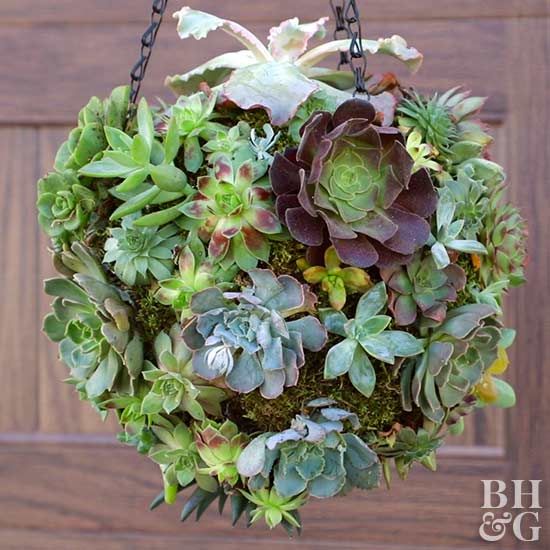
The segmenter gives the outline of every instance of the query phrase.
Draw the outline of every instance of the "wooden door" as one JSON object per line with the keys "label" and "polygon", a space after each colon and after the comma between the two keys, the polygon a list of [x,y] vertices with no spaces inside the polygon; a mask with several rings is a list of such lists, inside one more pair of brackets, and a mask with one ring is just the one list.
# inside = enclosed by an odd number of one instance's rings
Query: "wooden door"
{"label": "wooden door", "polygon": [[[396,482],[393,489],[311,504],[304,513],[305,535],[290,544],[280,532],[267,538],[263,529],[234,530],[212,512],[199,523],[179,524],[177,507],[148,512],[147,505],[159,488],[159,471],[149,460],[116,443],[114,422],[101,423],[87,404],[79,402],[71,387],[61,384],[66,372],[56,359],[56,348],[38,331],[49,301],[42,292],[42,279],[52,274],[45,242],[35,222],[35,180],[51,167],[55,150],[75,120],[78,110],[92,94],[105,96],[113,86],[126,82],[148,16],[150,0],[0,0],[0,187],[1,302],[0,325],[0,549],[85,549],[254,548],[275,549],[286,545],[304,548],[358,548],[365,550],[481,549],[487,545],[478,537],[482,500],[481,479],[542,479],[544,496],[549,478],[550,359],[546,349],[550,336],[549,176],[550,165],[548,88],[550,84],[549,4],[544,0],[359,0],[369,38],[399,33],[426,55],[425,66],[415,81],[425,89],[446,89],[459,83],[490,97],[485,115],[496,137],[495,158],[507,167],[513,199],[522,206],[531,228],[529,286],[513,293],[508,303],[508,320],[519,329],[510,376],[519,394],[518,408],[504,412],[479,412],[471,419],[465,436],[442,449],[436,475],[416,468],[407,483]],[[326,0],[231,1],[189,0],[191,5],[242,21],[264,36],[272,24],[295,15],[307,20],[329,13]],[[199,44],[177,40],[172,19],[166,19],[143,92],[151,97],[162,92],[163,77],[201,62],[230,43],[222,35]],[[508,536],[498,547],[525,548]],[[172,2],[171,9],[179,9],[181,2]],[[543,541],[531,545],[548,549]]]}

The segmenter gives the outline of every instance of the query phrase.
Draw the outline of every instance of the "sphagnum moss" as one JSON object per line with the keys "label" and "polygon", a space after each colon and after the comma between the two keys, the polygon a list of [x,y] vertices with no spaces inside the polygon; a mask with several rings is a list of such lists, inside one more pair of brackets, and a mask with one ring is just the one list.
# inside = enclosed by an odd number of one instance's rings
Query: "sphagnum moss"
{"label": "sphagnum moss", "polygon": [[323,375],[323,364],[315,354],[306,353],[306,364],[300,371],[300,377],[296,386],[286,389],[282,395],[273,400],[264,400],[258,392],[238,396],[232,400],[229,411],[237,415],[244,414],[256,431],[266,431],[279,432],[287,428],[294,417],[303,412],[307,403],[321,396],[336,400],[343,407],[357,415],[361,424],[359,435],[369,432],[387,431],[398,420],[402,411],[400,399],[399,380],[393,379],[390,373],[383,368],[377,369],[378,381],[371,397],[367,398],[355,389],[346,377],[334,380],[324,380]]}

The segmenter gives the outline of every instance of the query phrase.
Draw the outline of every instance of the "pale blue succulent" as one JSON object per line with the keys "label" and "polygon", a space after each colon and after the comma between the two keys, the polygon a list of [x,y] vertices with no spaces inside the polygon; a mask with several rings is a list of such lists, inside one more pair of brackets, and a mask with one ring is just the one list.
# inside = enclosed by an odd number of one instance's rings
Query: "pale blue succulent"
{"label": "pale blue succulent", "polygon": [[343,433],[347,422],[353,430],[359,427],[357,415],[336,407],[334,401],[322,398],[308,403],[307,407],[314,410],[310,415],[297,415],[290,428],[280,433],[266,433],[259,436],[250,443],[241,454],[237,462],[237,468],[240,474],[248,478],[248,485],[251,490],[259,490],[269,485],[272,475],[274,489],[283,497],[292,497],[306,492],[316,498],[329,498],[354,487],[369,489],[378,486],[381,470],[377,456],[359,437],[351,433]]}
{"label": "pale blue succulent", "polygon": [[268,161],[271,163],[273,160],[273,156],[270,152],[275,146],[280,137],[280,131],[276,135],[271,124],[264,124],[262,129],[265,137],[262,137],[257,134],[255,129],[252,129],[250,136],[250,141],[255,155],[258,161]]}
{"label": "pale blue succulent", "polygon": [[272,399],[281,394],[285,386],[292,386],[297,384],[299,369],[305,363],[304,350],[319,351],[326,342],[326,330],[316,318],[309,315],[287,322],[286,317],[310,310],[314,306],[315,296],[294,278],[285,275],[277,277],[269,270],[255,269],[248,272],[254,286],[237,293],[224,293],[218,288],[210,288],[194,294],[190,305],[193,317],[183,330],[183,337],[189,348],[193,350],[193,368],[198,375],[208,380],[224,377],[228,387],[236,392],[247,393],[259,388],[263,398]]}

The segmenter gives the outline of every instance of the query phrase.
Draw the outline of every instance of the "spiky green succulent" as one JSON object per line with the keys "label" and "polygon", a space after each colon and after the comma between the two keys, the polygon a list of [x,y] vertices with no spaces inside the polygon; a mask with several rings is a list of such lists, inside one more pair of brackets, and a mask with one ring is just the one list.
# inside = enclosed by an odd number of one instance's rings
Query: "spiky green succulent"
{"label": "spiky green succulent", "polygon": [[447,411],[460,404],[472,391],[484,372],[496,358],[498,343],[502,337],[498,326],[485,320],[494,315],[495,311],[492,307],[484,304],[469,304],[452,310],[448,314],[443,324],[433,330],[427,340],[425,353],[418,357],[405,362],[401,372],[401,385],[404,410],[411,411],[413,403],[420,407],[425,417],[438,424],[443,422]]}
{"label": "spiky green succulent", "polygon": [[288,497],[284,497],[280,495],[275,488],[268,489],[264,488],[259,490],[249,492],[240,491],[254,506],[250,522],[254,523],[263,518],[270,529],[272,529],[285,521],[295,528],[300,528],[301,524],[296,511],[306,503],[307,498],[303,495]]}
{"label": "spiky green succulent", "polygon": [[443,269],[439,269],[431,255],[423,256],[418,253],[411,263],[404,267],[381,269],[382,276],[390,290],[389,306],[397,325],[410,325],[416,321],[420,310],[420,316],[441,323],[445,318],[447,310],[447,303],[457,301],[457,292],[462,291],[466,283],[466,275],[463,269],[453,263]]}
{"label": "spiky green succulent", "polygon": [[355,430],[360,426],[357,416],[342,409],[333,407],[335,402],[325,399],[318,399],[306,405],[312,412],[308,415],[298,415],[292,423],[290,428],[280,433],[265,433],[250,442],[237,461],[237,469],[248,481],[248,485],[251,490],[260,490],[269,486],[271,477],[273,475],[273,486],[279,495],[284,498],[296,497],[305,493],[317,498],[328,498],[353,487],[371,489],[378,485],[380,477],[380,465],[376,454],[360,439],[353,433],[343,433],[347,423]]}
{"label": "spiky green succulent", "polygon": [[424,350],[422,343],[411,334],[403,331],[386,330],[392,319],[389,315],[379,314],[387,310],[387,295],[385,283],[381,282],[373,287],[359,299],[354,318],[349,320],[343,312],[328,310],[322,312],[322,319],[328,331],[344,339],[329,349],[325,358],[324,378],[333,379],[346,374],[357,390],[367,397],[372,395],[376,382],[376,372],[369,356],[389,364],[394,364],[397,357],[409,357],[422,354]]}
{"label": "spiky green succulent", "polygon": [[144,97],[140,102],[137,111],[137,133],[131,136],[116,127],[106,127],[105,132],[109,149],[105,151],[100,159],[95,160],[79,169],[79,174],[93,178],[123,180],[109,190],[112,195],[123,202],[111,215],[112,221],[139,212],[147,207],[155,207],[157,210],[141,217],[138,224],[145,226],[155,226],[167,223],[181,215],[175,207],[164,209],[160,205],[182,199],[192,191],[188,184],[186,174],[173,164],[180,148],[180,142],[175,121],[169,124],[163,143],[156,139],[152,113]]}
{"label": "spiky green succulent", "polygon": [[169,334],[162,332],[155,338],[154,347],[156,359],[156,366],[148,362],[144,365],[143,378],[152,384],[150,390],[143,400],[141,409],[143,414],[157,414],[163,411],[168,414],[178,410],[186,412],[194,419],[201,421],[206,418],[205,413],[217,417],[221,416],[221,402],[228,398],[228,394],[223,389],[208,385],[194,374],[191,363],[192,353],[186,346],[181,337],[179,325],[174,325]]}
{"label": "spiky green succulent", "polygon": [[298,265],[303,271],[303,276],[306,282],[313,284],[320,284],[323,291],[327,293],[331,307],[337,310],[341,310],[345,305],[348,293],[363,293],[372,286],[372,282],[369,276],[364,270],[353,267],[341,267],[341,263],[333,247],[329,247],[325,252],[324,257],[324,266],[310,266],[305,259],[298,260]]}
{"label": "spiky green succulent", "polygon": [[81,183],[73,171],[65,171],[61,173],[52,172],[38,181],[38,193],[37,206],[39,214],[38,218],[41,227],[58,248],[77,240],[81,240],[92,215],[98,203],[98,198],[95,192]]}
{"label": "spiky green succulent", "polygon": [[425,98],[416,92],[401,101],[397,108],[399,126],[407,134],[412,131],[416,131],[420,133],[422,140],[433,148],[433,157],[448,162],[457,163],[468,158],[480,155],[483,149],[491,140],[479,125],[469,120],[472,116],[478,113],[485,102],[485,98],[477,97],[470,97],[469,92],[461,92],[459,86],[441,94],[435,93],[430,98]]}
{"label": "spiky green succulent", "polygon": [[492,195],[489,202],[486,215],[480,237],[480,241],[484,244],[487,250],[487,255],[479,257],[480,267],[480,275],[485,285],[502,280],[508,280],[511,287],[519,286],[525,282],[524,270],[527,260],[527,225],[518,208],[504,201],[504,196],[506,188],[502,183]]}
{"label": "spiky green succulent", "polygon": [[239,269],[235,266],[225,271],[207,258],[204,247],[200,241],[196,240],[182,248],[177,260],[178,270],[173,277],[159,281],[160,286],[155,295],[162,304],[171,306],[180,313],[180,319],[183,321],[191,316],[190,301],[193,294],[214,286],[227,290],[233,286],[232,282]]}
{"label": "spiky green succulent", "polygon": [[115,391],[132,395],[135,382],[143,369],[143,346],[140,336],[131,325],[132,309],[120,291],[109,283],[99,263],[89,250],[79,243],[73,243],[71,252],[63,256],[67,268],[74,271],[73,280],[59,278],[46,280],[45,285],[46,293],[54,297],[53,310],[44,320],[44,331],[52,341],[59,342],[61,358],[70,370],[70,381],[90,399],[102,396],[106,392]]}
{"label": "spiky green succulent", "polygon": [[181,212],[194,221],[188,227],[196,230],[203,240],[208,242],[208,253],[210,258],[226,269],[235,263],[243,270],[255,268],[259,260],[268,261],[270,247],[269,238],[280,234],[282,230],[281,224],[273,212],[273,203],[268,183],[264,176],[268,166],[266,162],[247,161],[234,168],[229,158],[219,157],[216,161],[211,174],[198,179],[198,193],[188,202],[180,208]]}
{"label": "spiky green succulent", "polygon": [[[425,429],[421,428],[417,431],[409,427],[405,427],[400,429],[391,442],[383,441],[376,446],[376,452],[386,460],[393,459],[399,476],[403,479],[407,477],[414,463],[419,463],[428,469],[434,471],[436,470],[436,452],[443,442],[442,438],[435,435]],[[391,475],[389,469],[385,468],[384,471],[388,484],[391,480]]]}
{"label": "spiky green succulent", "polygon": [[198,375],[207,380],[223,378],[230,389],[242,393],[248,393],[258,388],[264,398],[273,399],[281,394],[285,386],[297,385],[300,367],[305,363],[304,349],[318,352],[326,343],[326,331],[317,319],[309,314],[287,322],[286,318],[312,309],[315,299],[313,294],[303,285],[290,276],[277,277],[268,270],[255,269],[247,273],[254,284],[238,293],[223,293],[219,288],[211,288],[195,294],[191,301],[191,310],[194,316],[183,329],[183,339],[193,351],[193,368]]}
{"label": "spiky green succulent", "polygon": [[173,257],[174,249],[183,242],[180,229],[174,224],[167,225],[162,228],[154,227],[135,227],[134,223],[140,216],[139,211],[122,219],[120,227],[111,228],[109,232],[110,236],[105,243],[105,254],[103,259],[105,263],[114,264],[113,269],[118,278],[128,286],[147,284],[153,278],[159,281],[170,278],[174,269]]}
{"label": "spiky green succulent", "polygon": [[55,161],[55,167],[57,171],[62,172],[68,169],[77,170],[90,162],[108,147],[108,142],[105,133],[105,127],[110,127],[121,130],[125,128],[129,105],[130,91],[129,86],[123,86],[114,89],[109,98],[103,101],[96,97],[91,98],[89,102],[80,112],[78,118],[78,126],[72,130],[67,141],[62,144],[57,153]]}
{"label": "spiky green succulent", "polygon": [[194,426],[195,442],[200,458],[205,465],[198,468],[199,473],[215,477],[221,485],[225,483],[233,486],[238,482],[239,478],[236,464],[239,457],[248,440],[248,436],[238,430],[237,425],[228,420],[222,423],[218,423],[212,420],[205,420],[202,424]]}

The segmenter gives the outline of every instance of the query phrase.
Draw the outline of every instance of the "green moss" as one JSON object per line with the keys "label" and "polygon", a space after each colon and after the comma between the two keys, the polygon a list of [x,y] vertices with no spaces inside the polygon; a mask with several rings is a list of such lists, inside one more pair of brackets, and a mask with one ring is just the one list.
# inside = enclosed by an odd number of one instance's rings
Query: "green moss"
{"label": "green moss", "polygon": [[[251,128],[262,133],[264,124],[270,124],[270,120],[266,111],[262,109],[252,109],[239,112],[238,119],[247,122]],[[287,148],[295,146],[295,144],[291,137],[287,127],[274,127],[274,130],[280,134],[279,138],[274,149],[279,152],[284,152]]]}
{"label": "green moss", "polygon": [[475,299],[469,290],[469,286],[473,283],[481,289],[485,288],[480,276],[479,272],[475,267],[472,260],[472,256],[465,254],[461,254],[458,258],[455,263],[463,269],[466,275],[467,284],[463,290],[459,292],[456,301],[449,305],[448,309],[449,311],[453,309],[470,303],[474,303]]}
{"label": "green moss", "polygon": [[135,306],[135,322],[144,342],[149,344],[153,342],[158,334],[162,331],[168,332],[177,319],[176,314],[171,307],[163,305],[158,302],[149,288],[145,287],[136,287],[131,291]]}
{"label": "green moss", "polygon": [[270,269],[277,275],[286,274],[301,278],[301,272],[296,263],[298,259],[304,257],[307,249],[304,245],[293,240],[280,241],[272,242],[269,260],[268,264],[263,266]]}
{"label": "green moss", "polygon": [[381,363],[376,367],[378,379],[375,389],[371,397],[367,398],[354,388],[347,377],[343,376],[335,380],[323,380],[324,353],[306,353],[306,365],[301,369],[298,386],[286,388],[281,396],[273,400],[266,400],[256,391],[246,395],[237,396],[228,407],[227,414],[243,428],[250,432],[259,431],[269,431],[278,432],[288,428],[294,417],[304,411],[308,402],[319,397],[327,397],[335,400],[342,407],[357,414],[361,423],[359,434],[388,430],[397,421],[402,412],[400,397],[399,381],[392,378],[391,374]]}

